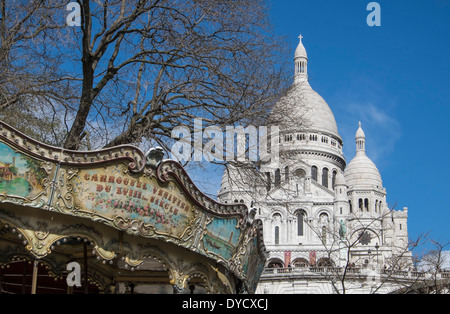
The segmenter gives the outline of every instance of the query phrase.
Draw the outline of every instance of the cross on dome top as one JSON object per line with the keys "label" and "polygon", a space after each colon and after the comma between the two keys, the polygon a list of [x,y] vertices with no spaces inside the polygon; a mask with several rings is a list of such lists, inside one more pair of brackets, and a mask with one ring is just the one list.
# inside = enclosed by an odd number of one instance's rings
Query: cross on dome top
{"label": "cross on dome top", "polygon": [[298,38],[300,40],[295,52],[294,60],[295,66],[295,75],[296,81],[304,81],[305,78],[307,78],[307,61],[308,59],[306,50],[302,42],[302,40],[304,37],[300,34]]}
{"label": "cross on dome top", "polygon": [[355,139],[356,141],[356,148],[357,154],[361,152],[365,153],[365,134],[362,128],[361,123],[360,121],[359,123],[359,127],[356,133]]}
{"label": "cross on dome top", "polygon": [[307,59],[307,55],[306,50],[302,42],[303,37],[304,39],[303,35],[300,34],[298,37],[299,39],[299,43],[297,47],[295,52],[295,56],[294,58],[302,57],[306,59]]}

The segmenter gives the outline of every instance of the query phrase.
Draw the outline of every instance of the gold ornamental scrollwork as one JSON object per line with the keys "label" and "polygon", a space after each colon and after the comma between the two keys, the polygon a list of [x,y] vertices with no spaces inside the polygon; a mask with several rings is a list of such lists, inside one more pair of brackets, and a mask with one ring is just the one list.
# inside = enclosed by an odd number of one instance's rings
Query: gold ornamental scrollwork
{"label": "gold ornamental scrollwork", "polygon": [[140,235],[146,237],[150,237],[156,234],[155,232],[155,228],[151,225],[138,220],[127,219],[123,217],[119,216],[116,216],[113,221],[113,224],[119,229],[127,232],[128,234],[138,236],[136,235]]}
{"label": "gold ornamental scrollwork", "polygon": [[72,178],[78,175],[80,169],[74,168],[68,168],[67,171],[60,171],[58,182],[58,190],[56,204],[55,206],[58,211],[62,212],[73,211],[79,209],[79,206],[77,209],[75,202],[74,189],[71,183]]}

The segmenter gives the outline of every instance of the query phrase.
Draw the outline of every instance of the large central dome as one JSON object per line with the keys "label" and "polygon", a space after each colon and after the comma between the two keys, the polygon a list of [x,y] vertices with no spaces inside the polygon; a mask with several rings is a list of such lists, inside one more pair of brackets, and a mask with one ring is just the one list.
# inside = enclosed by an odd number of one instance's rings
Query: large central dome
{"label": "large central dome", "polygon": [[323,133],[331,136],[340,139],[337,124],[333,113],[326,101],[315,91],[311,87],[308,80],[307,69],[307,62],[308,60],[305,48],[301,41],[300,35],[300,43],[296,50],[294,59],[295,65],[295,74],[294,83],[285,96],[277,103],[272,112],[272,117],[275,123],[279,123],[284,130],[290,130],[314,132]]}
{"label": "large central dome", "polygon": [[340,138],[336,121],[333,113],[326,101],[315,91],[311,87],[308,80],[295,82],[288,92],[279,103],[278,102],[273,111],[275,114],[279,113],[289,117],[288,121],[290,121],[290,128],[301,130],[306,130],[310,132],[316,132],[325,133]]}

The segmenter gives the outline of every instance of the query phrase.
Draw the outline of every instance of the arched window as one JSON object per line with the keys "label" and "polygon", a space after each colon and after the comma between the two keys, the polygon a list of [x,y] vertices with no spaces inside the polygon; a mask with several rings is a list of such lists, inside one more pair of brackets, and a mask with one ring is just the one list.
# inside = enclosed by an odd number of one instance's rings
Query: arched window
{"label": "arched window", "polygon": [[303,211],[299,211],[297,214],[297,232],[298,236],[303,236],[304,234],[304,229],[305,213]]}
{"label": "arched window", "polygon": [[280,213],[274,213],[272,217],[272,221],[274,228],[274,237],[273,239],[275,244],[279,244],[280,242],[280,226],[282,223],[282,217]]}
{"label": "arched window", "polygon": [[279,236],[279,226],[276,226],[275,229],[275,244],[279,244],[279,239],[280,241]]}
{"label": "arched window", "polygon": [[298,258],[294,260],[292,264],[295,266],[293,267],[307,267],[309,266],[309,262],[306,259],[302,258]]}
{"label": "arched window", "polygon": [[352,204],[351,200],[347,201],[349,202],[349,209],[350,213],[353,213]]}
{"label": "arched window", "polygon": [[312,180],[316,181],[317,183],[318,179],[318,168],[316,166],[312,166],[311,171],[311,176]]}
{"label": "arched window", "polygon": [[275,172],[275,186],[278,187],[280,186],[281,182],[281,174],[280,169],[277,169]]}
{"label": "arched window", "polygon": [[366,198],[364,201],[364,208],[368,213],[369,209],[369,200]]}
{"label": "arched window", "polygon": [[328,188],[328,172],[329,172],[328,168],[323,168],[322,173],[322,185],[327,188]]}
{"label": "arched window", "polygon": [[322,213],[321,215],[320,213],[319,219],[321,224],[328,224],[329,220],[329,218],[328,214],[324,213]]}
{"label": "arched window", "polygon": [[337,172],[338,171],[334,170],[332,176],[332,189],[334,189],[336,180]]}
{"label": "arched window", "polygon": [[301,179],[304,178],[305,178],[306,174],[306,172],[302,169],[298,169],[294,172],[294,176],[295,176]]}
{"label": "arched window", "polygon": [[359,201],[359,209],[361,213],[363,210],[363,199],[360,198]]}
{"label": "arched window", "polygon": [[291,142],[293,139],[292,134],[286,134],[284,137],[284,141],[287,142]]}
{"label": "arched window", "polygon": [[331,267],[335,264],[328,258],[322,258],[318,260],[316,265],[319,267]]}
{"label": "arched window", "polygon": [[271,189],[271,177],[270,172],[267,172],[266,174],[267,178],[266,187],[267,191],[270,191]]}
{"label": "arched window", "polygon": [[306,174],[305,170],[304,170],[300,168],[300,169],[295,170],[293,174],[293,178],[295,178],[296,187],[296,191],[297,197],[301,191],[302,194],[303,193],[305,189],[305,180]]}
{"label": "arched window", "polygon": [[289,168],[287,165],[285,168],[285,181],[288,182],[289,178]]}
{"label": "arched window", "polygon": [[269,259],[268,266],[266,267],[271,268],[282,268],[284,267],[284,263],[281,260],[277,259],[271,259],[270,261]]}
{"label": "arched window", "polygon": [[322,226],[322,243],[325,244],[327,243],[327,228],[326,226]]}

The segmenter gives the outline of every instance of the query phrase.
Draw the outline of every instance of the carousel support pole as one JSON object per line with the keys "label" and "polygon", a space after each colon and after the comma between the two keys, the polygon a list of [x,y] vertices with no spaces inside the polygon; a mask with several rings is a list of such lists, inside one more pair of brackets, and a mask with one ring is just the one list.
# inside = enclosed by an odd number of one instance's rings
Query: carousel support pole
{"label": "carousel support pole", "polygon": [[26,283],[27,279],[26,281],[27,271],[27,263],[25,260],[24,265],[23,271],[22,284],[22,294],[26,294]]}
{"label": "carousel support pole", "polygon": [[36,294],[37,286],[38,267],[38,262],[39,261],[35,260],[33,265],[33,269],[32,280],[31,294]]}
{"label": "carousel support pole", "polygon": [[84,294],[88,294],[89,293],[88,280],[88,272],[87,253],[87,244],[88,243],[84,242],[83,249],[83,253],[84,271]]}
{"label": "carousel support pole", "polygon": [[135,283],[134,285],[134,283],[130,283],[129,285],[130,289],[130,294],[134,294]]}

